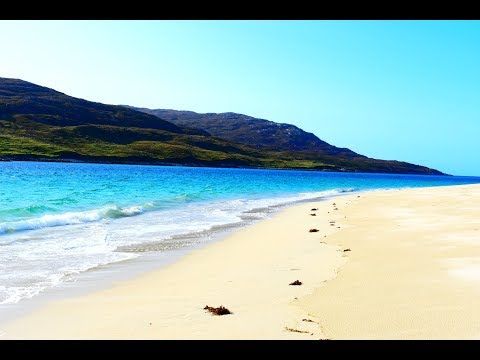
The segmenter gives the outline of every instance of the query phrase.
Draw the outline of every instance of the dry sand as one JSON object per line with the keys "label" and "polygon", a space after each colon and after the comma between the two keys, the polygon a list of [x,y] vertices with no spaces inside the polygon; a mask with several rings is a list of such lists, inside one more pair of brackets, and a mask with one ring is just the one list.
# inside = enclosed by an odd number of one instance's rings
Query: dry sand
{"label": "dry sand", "polygon": [[345,217],[340,223],[343,229],[329,239],[329,244],[335,244],[350,249],[347,263],[339,269],[338,276],[299,301],[299,305],[319,318],[325,334],[333,339],[471,339],[480,337],[480,214],[480,185],[444,187],[372,192],[363,195],[357,200],[351,197],[337,200],[338,212]]}
{"label": "dry sand", "polygon": [[[238,231],[223,240],[191,253],[172,265],[114,285],[110,288],[80,296],[51,302],[37,310],[0,327],[4,339],[313,339],[461,339],[478,338],[480,334],[480,306],[476,303],[480,296],[480,185],[470,185],[366,192],[338,197],[326,201],[295,205],[279,212],[274,217]],[[227,306],[234,314],[215,317],[202,308],[206,306]],[[302,282],[302,286],[289,286],[296,279]],[[318,208],[315,216],[310,216],[312,207]],[[319,232],[309,233],[310,228],[318,228]]]}

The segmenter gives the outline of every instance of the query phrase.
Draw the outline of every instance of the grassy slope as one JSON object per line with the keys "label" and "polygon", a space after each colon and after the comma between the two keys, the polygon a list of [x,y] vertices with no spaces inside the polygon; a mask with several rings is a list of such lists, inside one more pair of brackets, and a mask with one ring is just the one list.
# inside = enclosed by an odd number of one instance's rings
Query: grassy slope
{"label": "grassy slope", "polygon": [[306,162],[315,161],[333,165],[336,170],[371,172],[427,174],[442,174],[435,170],[404,162],[374,159],[358,154],[346,148],[338,148],[320,139],[315,135],[290,124],[284,124],[235,113],[197,113],[190,111],[180,111],[168,109],[157,109],[137,108],[126,106],[126,108],[138,110],[172,122],[178,126],[186,126],[206,131],[215,136],[223,139],[254,148],[274,152],[280,156],[286,156],[291,158],[302,159]]}
{"label": "grassy slope", "polygon": [[402,162],[374,160],[366,158],[344,159],[333,156],[320,156],[307,152],[269,151],[251,148],[243,145],[233,143],[211,136],[172,133],[163,130],[101,125],[55,126],[34,122],[23,116],[19,115],[10,120],[0,120],[0,158],[7,160],[33,160],[37,159],[62,160],[76,160],[96,162],[129,163],[174,164],[204,166],[236,166],[325,170],[400,173],[435,173],[434,170]]}
{"label": "grassy slope", "polygon": [[281,168],[287,167],[300,168],[323,167],[327,168],[333,167],[314,160],[294,159],[287,154],[277,154],[260,151],[243,146],[230,143],[221,139],[199,135],[178,134],[156,129],[127,128],[112,126],[88,125],[58,127],[35,122],[17,115],[13,121],[0,120],[0,155],[5,159],[47,158],[53,160],[60,159],[119,162],[128,163],[140,162],[155,163],[224,166],[247,166]]}
{"label": "grassy slope", "polygon": [[[46,160],[130,163],[175,164],[201,166],[239,166],[349,171],[436,174],[435,170],[406,163],[369,159],[345,149],[335,148],[314,136],[288,124],[280,125],[265,120],[260,123],[260,131],[267,124],[268,132],[253,138],[254,144],[266,136],[280,138],[274,149],[254,146],[248,143],[211,136],[208,130],[173,124],[156,116],[119,106],[98,103],[72,97],[51,89],[17,79],[0,78],[0,160]],[[235,134],[244,140],[250,137],[249,127]],[[238,121],[237,114],[227,113],[227,117],[234,116],[233,126]],[[258,120],[243,115],[246,120],[258,124]]]}

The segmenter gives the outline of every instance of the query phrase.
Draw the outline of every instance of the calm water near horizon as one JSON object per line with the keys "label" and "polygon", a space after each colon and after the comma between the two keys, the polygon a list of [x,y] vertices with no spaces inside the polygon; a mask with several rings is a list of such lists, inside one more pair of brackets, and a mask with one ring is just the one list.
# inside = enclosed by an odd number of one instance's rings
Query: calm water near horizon
{"label": "calm water near horizon", "polygon": [[175,167],[135,165],[29,162],[0,162],[0,304],[12,304],[69,280],[87,270],[152,253],[187,248],[210,241],[215,230],[233,226],[240,226],[266,217],[276,208],[300,201],[326,198],[347,192],[375,189],[440,186],[480,183],[480,177],[402,175],[279,170]]}

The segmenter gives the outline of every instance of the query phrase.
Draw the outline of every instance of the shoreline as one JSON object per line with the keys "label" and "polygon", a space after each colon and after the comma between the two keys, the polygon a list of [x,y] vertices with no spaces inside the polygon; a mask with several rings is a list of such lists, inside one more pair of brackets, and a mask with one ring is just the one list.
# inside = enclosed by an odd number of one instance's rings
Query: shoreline
{"label": "shoreline", "polygon": [[[270,218],[259,220],[248,226],[242,227],[227,235],[187,253],[168,265],[140,274],[132,279],[121,279],[105,288],[72,296],[48,300],[27,314],[0,325],[0,339],[165,339],[207,339],[211,338],[238,339],[258,338],[267,339],[288,339],[319,338],[323,335],[317,328],[316,322],[301,322],[309,316],[290,304],[326,279],[335,275],[334,268],[344,260],[338,253],[336,247],[312,240],[312,234],[307,231],[294,243],[290,242],[291,236],[296,236],[294,229],[282,235],[282,246],[278,247],[278,239],[268,236],[279,224],[294,218],[301,228],[305,227],[302,220],[308,216],[311,220],[311,226],[315,226],[314,218],[308,215],[312,202],[304,201],[279,209]],[[261,320],[263,325],[244,334],[240,332],[224,332],[220,319],[236,324],[242,329]],[[275,283],[276,293],[276,315],[270,314],[269,321],[265,321],[263,313],[269,313],[272,309],[271,292],[265,292],[266,298],[256,298],[270,282]],[[208,313],[203,309],[205,305],[216,306],[224,305],[232,311],[233,315],[218,317]],[[140,313],[152,313],[142,323],[135,312],[124,313],[129,308],[141,308]],[[255,249],[257,258],[253,268],[248,249],[245,259],[238,255],[245,252],[245,247]],[[154,298],[159,302],[157,306],[172,309],[163,314],[157,314],[157,307],[149,300],[144,304],[146,298]],[[84,318],[104,322],[108,329],[95,324],[90,324],[100,332],[94,332]],[[339,196],[313,202],[318,207],[323,206],[326,211],[329,202]],[[259,244],[257,236],[270,238],[264,248],[256,249]],[[248,292],[255,295],[250,299],[245,299],[242,293],[244,286],[249,287]],[[279,248],[276,257],[264,262],[261,257],[267,259],[275,247]],[[305,283],[301,286],[288,286],[300,276]],[[165,290],[151,289],[151,283],[161,283]],[[324,265],[316,269],[319,254],[324,260]],[[67,335],[72,322],[80,326]],[[241,268],[245,274],[240,279],[234,280]],[[290,320],[281,320],[281,313],[288,313]],[[290,331],[285,328],[302,330],[309,329],[309,333]],[[197,290],[203,299],[195,299],[193,295]],[[325,224],[324,234],[334,231]],[[303,260],[297,261],[293,255],[296,251]],[[181,329],[173,331],[176,327],[188,329],[184,336]],[[195,330],[191,322],[193,317],[198,325]],[[297,208],[307,209],[307,213],[298,212]],[[131,324],[135,329],[135,333],[128,332]],[[248,308],[255,308],[255,312],[249,314]],[[237,282],[242,285],[237,290],[234,286]],[[131,299],[132,291],[139,295]],[[214,337],[208,327],[214,327]],[[130,324],[122,329],[120,324]],[[160,329],[149,323],[159,324]],[[285,245],[291,248],[285,253]],[[181,323],[176,325],[175,318]],[[118,319],[115,314],[122,314]],[[88,304],[94,298],[93,303]]]}
{"label": "shoreline", "polygon": [[[255,209],[242,213],[240,222],[222,225],[216,225],[209,229],[198,232],[176,235],[172,238],[184,240],[198,237],[202,240],[183,245],[163,251],[141,252],[140,256],[114,262],[98,265],[87,270],[76,273],[54,286],[47,288],[30,298],[23,298],[19,302],[0,304],[0,340],[2,336],[1,328],[4,324],[36,310],[49,302],[68,299],[88,294],[112,286],[116,283],[130,280],[143,274],[162,269],[178,261],[184,256],[217,242],[222,241],[237,231],[253,226],[259,222],[267,220],[289,207],[310,202],[314,200],[323,202],[344,194],[342,192],[326,197],[321,196],[311,199],[299,199],[289,203],[284,203]],[[137,245],[125,245],[126,248],[137,247],[138,249],[155,243],[141,243]]]}
{"label": "shoreline", "polygon": [[93,160],[71,159],[45,158],[44,157],[36,158],[35,157],[22,159],[20,158],[10,158],[5,157],[0,157],[0,162],[31,162],[87,164],[123,165],[156,166],[177,167],[210,168],[225,168],[240,169],[263,170],[279,170],[324,172],[333,173],[373,174],[405,175],[428,176],[441,176],[450,177],[455,175],[444,173],[434,169],[433,170],[438,171],[438,173],[420,172],[407,172],[403,173],[391,172],[362,171],[348,170],[341,168],[330,169],[332,167],[327,165],[310,168],[278,167],[269,167],[228,164],[213,164],[198,162],[200,163],[181,163],[157,161],[148,162],[136,161],[130,161],[118,159],[103,160],[91,159]]}
{"label": "shoreline", "polygon": [[[297,203],[274,213],[272,217],[238,229],[224,238],[192,251],[166,266],[85,294],[49,301],[40,307],[0,327],[0,339],[327,339],[450,339],[479,338],[480,310],[476,310],[475,299],[480,293],[480,250],[475,249],[480,237],[480,222],[475,216],[480,210],[480,185],[450,186],[367,191],[341,195],[319,201]],[[215,317],[204,310],[205,305],[228,307],[234,314]],[[302,286],[289,286],[295,280],[301,280]],[[309,233],[310,228],[317,228],[319,232]]]}

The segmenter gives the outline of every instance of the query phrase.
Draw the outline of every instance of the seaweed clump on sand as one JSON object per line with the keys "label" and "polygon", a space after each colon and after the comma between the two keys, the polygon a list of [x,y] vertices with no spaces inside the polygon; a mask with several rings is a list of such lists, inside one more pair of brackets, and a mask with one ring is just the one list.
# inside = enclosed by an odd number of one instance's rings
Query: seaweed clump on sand
{"label": "seaweed clump on sand", "polygon": [[285,327],[285,330],[292,332],[299,333],[310,333],[307,331],[305,331],[292,328],[288,327]]}
{"label": "seaweed clump on sand", "polygon": [[298,280],[295,280],[295,281],[289,284],[290,285],[302,285],[302,282]]}
{"label": "seaweed clump on sand", "polygon": [[206,305],[204,308],[204,310],[208,310],[210,312],[215,315],[223,315],[232,314],[232,312],[228,309],[223,306],[217,307],[213,307]]}
{"label": "seaweed clump on sand", "polygon": [[312,229],[310,229],[309,232],[318,232],[319,230],[314,228]]}

